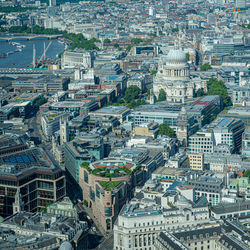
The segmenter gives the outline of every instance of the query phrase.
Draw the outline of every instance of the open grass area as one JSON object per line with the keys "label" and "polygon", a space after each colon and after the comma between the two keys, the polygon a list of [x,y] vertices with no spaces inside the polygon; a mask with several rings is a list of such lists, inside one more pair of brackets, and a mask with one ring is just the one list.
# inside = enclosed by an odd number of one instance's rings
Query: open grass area
{"label": "open grass area", "polygon": [[106,189],[107,190],[109,190],[118,186],[121,182],[122,181],[113,181],[109,182],[105,181],[102,181],[101,180],[100,185]]}

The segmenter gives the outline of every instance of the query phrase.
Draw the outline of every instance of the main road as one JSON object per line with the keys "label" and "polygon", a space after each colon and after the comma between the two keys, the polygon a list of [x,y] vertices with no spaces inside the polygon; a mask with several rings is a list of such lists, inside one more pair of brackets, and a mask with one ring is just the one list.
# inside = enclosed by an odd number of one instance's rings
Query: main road
{"label": "main road", "polygon": [[30,136],[34,138],[40,145],[42,147],[50,151],[52,147],[51,144],[51,142],[47,142],[45,137],[41,129],[41,116],[40,112],[35,110],[31,112],[30,117],[26,119],[28,127],[29,127],[30,131]]}

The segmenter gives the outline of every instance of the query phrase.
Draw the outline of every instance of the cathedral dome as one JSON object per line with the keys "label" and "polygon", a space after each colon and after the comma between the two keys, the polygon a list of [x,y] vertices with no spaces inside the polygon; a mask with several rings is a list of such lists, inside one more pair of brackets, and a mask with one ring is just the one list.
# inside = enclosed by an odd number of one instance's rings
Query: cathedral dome
{"label": "cathedral dome", "polygon": [[73,248],[70,242],[66,241],[64,241],[60,246],[59,250],[73,250]]}
{"label": "cathedral dome", "polygon": [[179,50],[170,50],[166,58],[167,63],[176,64],[184,63],[185,64],[187,60],[186,59],[186,55],[183,51]]}

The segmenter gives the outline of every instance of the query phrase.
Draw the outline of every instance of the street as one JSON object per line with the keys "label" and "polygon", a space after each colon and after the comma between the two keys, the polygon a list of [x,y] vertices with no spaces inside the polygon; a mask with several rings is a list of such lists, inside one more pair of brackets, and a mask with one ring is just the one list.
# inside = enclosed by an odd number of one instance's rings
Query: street
{"label": "street", "polygon": [[[91,210],[87,208],[88,211],[86,211],[86,207],[80,206],[77,203],[76,207],[79,217],[82,220],[87,220],[87,215],[92,219],[92,223],[88,225],[90,226],[90,228],[88,236],[88,239],[89,249],[112,249],[112,247],[110,248],[99,248],[102,243],[106,240],[104,236],[103,235],[104,232],[101,232],[100,229],[102,230],[99,226],[99,224],[94,222],[96,221],[95,220],[92,213],[88,210]],[[96,228],[95,233],[93,229],[93,228]]]}
{"label": "street", "polygon": [[[93,215],[92,210],[84,205],[80,206],[77,204],[75,204],[80,220],[87,220],[87,215],[92,219],[92,223],[90,226],[88,237],[88,241],[89,249],[93,249],[112,250],[113,248],[113,234],[108,235],[100,225]],[[50,151],[52,147],[51,146],[51,142],[46,142],[46,139],[41,130],[41,116],[39,111],[33,111],[30,115],[26,120],[28,126],[30,131],[30,136],[35,143],[44,148]],[[67,194],[74,203],[76,203],[77,199],[81,199],[82,197],[81,191],[80,191],[78,186],[66,172],[67,190]],[[94,226],[97,230],[92,230]],[[74,192],[71,191],[74,190]]]}
{"label": "street", "polygon": [[34,140],[35,144],[39,144],[39,146],[40,146],[47,149],[49,151],[50,151],[52,147],[50,142],[46,142],[46,139],[41,130],[41,117],[40,112],[35,110],[36,111],[31,112],[31,116],[26,119],[28,127],[29,127],[30,131],[30,135],[33,140]]}

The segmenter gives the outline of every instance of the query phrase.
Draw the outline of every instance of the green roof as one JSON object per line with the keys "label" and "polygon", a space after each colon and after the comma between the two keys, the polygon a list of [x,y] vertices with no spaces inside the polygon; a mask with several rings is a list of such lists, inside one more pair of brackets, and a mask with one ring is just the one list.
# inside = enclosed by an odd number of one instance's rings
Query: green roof
{"label": "green roof", "polygon": [[100,181],[100,185],[106,189],[111,189],[116,187],[122,182],[120,181],[113,181],[109,182],[105,181]]}

